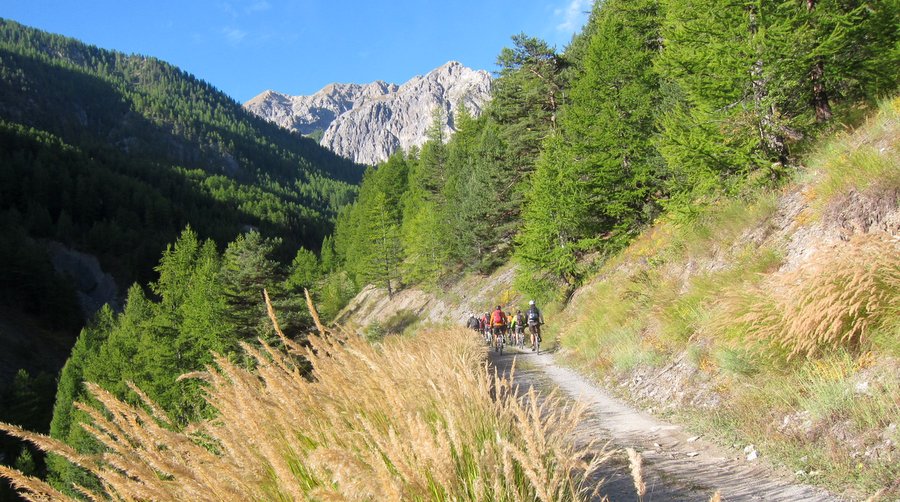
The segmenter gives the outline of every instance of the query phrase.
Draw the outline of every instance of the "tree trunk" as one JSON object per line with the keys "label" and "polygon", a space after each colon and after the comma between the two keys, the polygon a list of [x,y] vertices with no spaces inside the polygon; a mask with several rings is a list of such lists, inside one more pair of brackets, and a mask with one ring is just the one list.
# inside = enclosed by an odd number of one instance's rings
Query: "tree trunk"
{"label": "tree trunk", "polygon": [[[824,81],[825,74],[824,61],[819,57],[816,61],[810,73],[810,79],[812,83],[812,104],[814,108],[817,122],[824,122],[831,119],[832,113],[827,92]],[[812,12],[815,8],[816,4],[816,0],[806,0],[807,11]]]}
{"label": "tree trunk", "polygon": [[824,82],[824,63],[820,58],[815,64],[811,72],[810,77],[813,87],[813,92],[812,103],[815,110],[816,120],[821,123],[832,119],[832,112],[830,107],[829,100]]}
{"label": "tree trunk", "polygon": [[[758,117],[758,132],[763,146],[768,153],[777,158],[778,162],[786,166],[788,159],[788,152],[783,135],[779,131],[779,127],[776,121],[777,111],[774,104],[769,102],[767,80],[764,74],[764,63],[761,55],[751,66],[752,87],[755,107]],[[752,6],[749,13],[751,39],[758,33],[757,13]]]}

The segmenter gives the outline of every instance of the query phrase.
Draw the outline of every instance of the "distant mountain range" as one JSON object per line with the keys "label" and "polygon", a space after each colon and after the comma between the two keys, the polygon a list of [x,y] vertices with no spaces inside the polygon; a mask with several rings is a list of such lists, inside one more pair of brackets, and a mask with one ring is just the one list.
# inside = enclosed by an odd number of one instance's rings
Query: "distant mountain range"
{"label": "distant mountain range", "polygon": [[342,156],[362,164],[375,164],[385,160],[395,151],[421,145],[426,141],[426,131],[432,122],[435,109],[442,109],[444,117],[445,130],[450,136],[454,131],[453,112],[462,102],[474,116],[479,116],[490,98],[491,78],[487,71],[470,69],[455,61],[451,61],[422,76],[417,76],[400,85],[378,81],[367,84],[331,84],[310,96],[292,96],[270,90],[264,92],[245,103],[244,107],[255,114],[285,128],[319,139],[321,145]]}

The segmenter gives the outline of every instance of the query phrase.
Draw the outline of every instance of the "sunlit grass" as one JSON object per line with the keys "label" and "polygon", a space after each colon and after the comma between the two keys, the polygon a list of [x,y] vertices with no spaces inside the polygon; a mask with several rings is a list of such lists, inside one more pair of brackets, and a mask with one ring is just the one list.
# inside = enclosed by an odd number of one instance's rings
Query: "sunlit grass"
{"label": "sunlit grass", "polygon": [[[243,350],[257,363],[252,371],[221,357],[201,377],[208,382],[207,399],[217,411],[217,418],[179,430],[144,397],[145,407],[129,406],[95,385],[89,391],[103,407],[79,406],[94,419],[86,427],[108,450],[100,456],[80,455],[60,442],[3,424],[0,428],[79,464],[101,480],[105,493],[91,495],[97,499],[181,501],[192,500],[584,500],[590,495],[584,481],[603,461],[592,444],[575,447],[571,436],[583,408],[569,405],[552,395],[539,400],[533,390],[520,396],[507,380],[492,373],[485,363],[485,347],[466,329],[423,333],[418,336],[393,336],[373,345],[357,337],[330,334],[310,337],[310,347],[301,347],[283,338],[289,353],[263,344],[260,349],[245,345]],[[44,483],[0,466],[0,475],[7,477],[31,500],[70,500]],[[310,376],[299,370],[293,358],[300,356],[313,368]]]}
{"label": "sunlit grass", "polygon": [[[900,138],[900,97],[882,104],[879,113],[855,131],[840,134],[820,145],[805,164],[803,180],[783,193],[802,189],[804,197],[788,198],[789,211],[782,213],[782,193],[768,192],[709,203],[689,221],[662,218],[621,253],[607,260],[596,278],[550,328],[558,331],[566,359],[601,379],[642,366],[654,366],[682,357],[704,375],[718,394],[718,409],[686,412],[711,434],[726,435],[731,442],[755,443],[771,455],[811,475],[806,480],[876,491],[900,478],[899,462],[876,447],[900,414],[900,298],[900,241],[888,223],[875,223],[900,205],[900,164],[896,147]],[[781,270],[786,250],[783,231],[810,225],[829,225],[841,229],[843,240],[826,244]],[[781,422],[796,415],[810,418],[813,430],[809,438],[779,430]]]}

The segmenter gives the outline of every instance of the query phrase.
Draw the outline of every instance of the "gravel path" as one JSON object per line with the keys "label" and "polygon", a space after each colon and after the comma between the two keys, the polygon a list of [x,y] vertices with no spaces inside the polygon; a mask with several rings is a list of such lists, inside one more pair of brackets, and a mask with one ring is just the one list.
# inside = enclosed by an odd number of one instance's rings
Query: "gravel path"
{"label": "gravel path", "polygon": [[[588,403],[588,415],[576,432],[577,442],[600,438],[600,443],[610,442],[608,448],[615,449],[630,447],[642,454],[647,492],[643,502],[660,501],[708,501],[715,491],[719,490],[724,501],[837,501],[841,499],[821,489],[792,482],[760,460],[749,461],[739,452],[725,450],[701,438],[693,437],[679,425],[670,424],[637,410],[608,394],[574,372],[556,364],[553,355],[548,353],[536,354],[507,347],[501,357],[491,351],[491,361],[500,372],[507,373],[516,359],[515,383],[525,389],[532,385],[543,394],[555,386],[560,388],[568,398]],[[613,501],[632,501],[637,499],[624,454],[617,454],[612,461],[600,474],[606,484],[601,494]]]}

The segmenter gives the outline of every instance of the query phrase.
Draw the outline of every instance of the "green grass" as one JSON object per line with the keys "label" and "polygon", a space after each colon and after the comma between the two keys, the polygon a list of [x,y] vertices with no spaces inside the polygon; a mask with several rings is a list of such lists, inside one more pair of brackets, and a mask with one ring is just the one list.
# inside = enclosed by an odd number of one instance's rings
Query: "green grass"
{"label": "green grass", "polygon": [[756,355],[752,352],[744,348],[736,348],[722,347],[716,349],[713,356],[719,368],[730,374],[740,376],[750,376],[759,372],[760,368],[756,360]]}
{"label": "green grass", "polygon": [[[558,335],[566,360],[600,379],[625,377],[636,367],[660,365],[682,354],[711,381],[722,400],[717,411],[683,409],[680,413],[694,425],[733,444],[756,444],[762,454],[813,476],[799,479],[866,496],[900,479],[896,450],[890,458],[877,446],[887,439],[900,440],[888,426],[900,418],[900,292],[897,288],[900,267],[888,237],[876,233],[852,237],[783,271],[784,241],[770,237],[786,225],[822,224],[846,229],[842,219],[880,217],[900,205],[900,97],[887,102],[859,128],[822,141],[810,154],[798,185],[784,190],[798,190],[810,205],[793,221],[776,220],[781,192],[769,191],[710,203],[688,220],[664,217],[619,254],[606,260],[593,282],[547,328]],[[803,417],[811,422],[809,428],[783,427],[786,416],[789,422]]]}
{"label": "green grass", "polygon": [[809,163],[812,173],[823,173],[821,179],[815,182],[814,194],[809,194],[817,213],[820,217],[825,208],[837,198],[853,190],[861,192],[874,189],[885,191],[900,189],[900,153],[896,147],[900,142],[900,130],[897,126],[897,122],[900,118],[900,97],[883,102],[878,114],[870,118],[866,125],[855,131],[841,134],[827,141],[811,158]]}
{"label": "green grass", "polygon": [[[849,487],[870,494],[900,478],[900,463],[865,455],[884,441],[882,434],[900,415],[900,378],[888,368],[871,368],[860,381],[868,382],[865,392],[858,390],[854,378],[860,379],[860,360],[847,352],[838,351],[825,357],[801,363],[785,371],[769,371],[738,379],[729,398],[714,412],[682,409],[678,417],[702,432],[718,438],[728,444],[755,444],[763,455],[789,466],[793,471],[818,472],[817,477],[801,477],[801,481],[815,481],[841,491]],[[783,428],[785,416],[792,417],[795,428]],[[808,427],[801,423],[809,419]]]}
{"label": "green grass", "polygon": [[767,224],[777,209],[777,193],[765,191],[748,197],[737,199],[723,199],[712,205],[694,219],[677,226],[677,230],[673,234],[665,252],[670,260],[685,261],[690,259],[707,258],[723,251],[722,247],[738,240],[741,235],[753,227]]}

